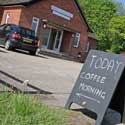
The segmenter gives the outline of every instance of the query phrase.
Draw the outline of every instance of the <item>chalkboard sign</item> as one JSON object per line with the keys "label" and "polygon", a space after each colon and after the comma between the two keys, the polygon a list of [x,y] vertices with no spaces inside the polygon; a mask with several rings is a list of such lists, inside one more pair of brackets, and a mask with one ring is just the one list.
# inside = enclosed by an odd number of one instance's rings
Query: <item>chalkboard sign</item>
{"label": "chalkboard sign", "polygon": [[[87,109],[91,111],[96,113],[97,115],[96,125],[101,125],[102,120],[109,105],[112,107],[110,108],[115,107],[114,109],[118,110],[117,109],[116,103],[122,103],[120,102],[114,102],[121,97],[123,97],[122,104],[123,107],[125,102],[124,100],[125,94],[125,88],[123,88],[124,86],[122,81],[120,84],[121,79],[125,66],[125,56],[115,54],[111,54],[99,51],[93,50],[92,49],[89,53],[85,63],[82,69],[74,87],[71,94],[65,107],[67,109],[69,109],[72,103],[75,103],[79,105],[83,106]],[[124,115],[124,110],[125,110],[122,106],[122,115]],[[122,94],[123,95],[119,95],[119,94],[122,88],[123,89]],[[113,95],[115,94],[117,95],[117,99],[115,96],[113,99]],[[124,76],[124,80],[125,82],[125,78]],[[111,104],[111,100],[112,100],[112,104]],[[124,119],[123,122],[125,122]],[[117,93],[116,91],[117,89]]]}

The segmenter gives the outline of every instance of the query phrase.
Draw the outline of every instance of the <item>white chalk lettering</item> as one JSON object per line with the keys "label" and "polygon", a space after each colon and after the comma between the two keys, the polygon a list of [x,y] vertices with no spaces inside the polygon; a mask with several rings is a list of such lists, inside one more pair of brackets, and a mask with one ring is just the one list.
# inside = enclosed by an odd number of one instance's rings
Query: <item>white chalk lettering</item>
{"label": "white chalk lettering", "polygon": [[99,69],[106,70],[112,72],[117,73],[120,67],[123,63],[124,62],[120,62],[115,60],[107,59],[109,58],[98,57],[94,55],[92,55],[92,59],[90,63],[90,68],[94,67],[95,69]]}
{"label": "white chalk lettering", "polygon": [[100,79],[100,83],[104,84],[104,83],[106,79],[106,77],[102,77],[102,79]]}
{"label": "white chalk lettering", "polygon": [[105,68],[109,66],[109,60],[106,58],[104,58],[102,62],[101,67],[103,69],[107,69]]}
{"label": "white chalk lettering", "polygon": [[102,58],[97,58],[96,62],[95,63],[95,69],[97,69],[101,68],[102,62]]}
{"label": "white chalk lettering", "polygon": [[114,63],[115,65],[114,60],[110,60],[109,64],[107,68],[107,70],[113,71],[114,65]]}
{"label": "white chalk lettering", "polygon": [[80,90],[81,88],[81,90],[89,93],[94,95],[95,96],[102,98],[104,101],[106,94],[106,92],[101,89],[96,88],[89,85],[84,84],[86,83],[81,83],[79,87]]}
{"label": "white chalk lettering", "polygon": [[92,67],[94,60],[94,58],[98,57],[94,55],[92,55],[92,60],[90,64],[90,67]]}
{"label": "white chalk lettering", "polygon": [[89,80],[99,83],[103,84],[105,82],[106,78],[107,77],[96,75],[98,74],[85,73],[87,72],[83,72],[80,74],[80,78],[83,79]]}
{"label": "white chalk lettering", "polygon": [[117,65],[115,72],[116,74],[117,72],[118,71],[121,64],[124,64],[121,62],[116,61]]}

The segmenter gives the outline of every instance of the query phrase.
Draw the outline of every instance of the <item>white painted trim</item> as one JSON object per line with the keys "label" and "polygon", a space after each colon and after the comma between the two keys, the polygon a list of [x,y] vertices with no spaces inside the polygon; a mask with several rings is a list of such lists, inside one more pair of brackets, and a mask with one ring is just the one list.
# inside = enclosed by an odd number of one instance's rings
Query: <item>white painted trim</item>
{"label": "white painted trim", "polygon": [[51,27],[50,29],[48,38],[47,47],[48,49],[49,44],[52,31]]}
{"label": "white painted trim", "polygon": [[58,16],[68,20],[72,20],[70,19],[73,18],[74,15],[72,13],[58,7],[54,5],[51,6],[52,13]]}
{"label": "white painted trim", "polygon": [[10,17],[9,13],[6,13],[5,24],[8,24],[8,22],[10,18]]}
{"label": "white painted trim", "polygon": [[42,48],[48,49],[49,44],[52,31],[51,27],[49,30],[49,34],[47,42],[47,45],[42,45]]}
{"label": "white painted trim", "polygon": [[[61,45],[63,36],[63,30],[58,30],[60,31],[57,31],[55,40],[54,45],[53,51],[54,50],[57,52],[61,51],[60,50]],[[55,48],[56,44],[57,37],[59,32],[61,32],[61,35],[60,36],[58,48]]]}
{"label": "white painted trim", "polygon": [[[76,33],[75,36],[76,37],[78,38],[77,45],[73,45],[73,47],[77,48],[79,46],[80,38],[80,33]],[[74,41],[73,40],[73,42],[74,42]]]}
{"label": "white painted trim", "polygon": [[63,17],[64,19],[71,20],[71,18],[64,15],[55,11],[52,12],[52,13],[60,17]]}
{"label": "white painted trim", "polygon": [[[32,20],[32,24],[31,29],[33,25],[33,22],[37,23],[36,30],[35,28],[35,33],[37,33],[39,24],[39,18],[35,17],[34,16]],[[38,20],[36,21],[33,20]]]}

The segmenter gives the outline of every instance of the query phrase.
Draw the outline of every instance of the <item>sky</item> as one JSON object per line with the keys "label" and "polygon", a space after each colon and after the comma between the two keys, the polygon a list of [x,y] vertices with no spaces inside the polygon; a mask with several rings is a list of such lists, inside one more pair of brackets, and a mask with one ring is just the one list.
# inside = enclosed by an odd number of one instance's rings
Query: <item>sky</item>
{"label": "sky", "polygon": [[116,0],[114,1],[122,2],[122,3],[125,9],[125,0]]}

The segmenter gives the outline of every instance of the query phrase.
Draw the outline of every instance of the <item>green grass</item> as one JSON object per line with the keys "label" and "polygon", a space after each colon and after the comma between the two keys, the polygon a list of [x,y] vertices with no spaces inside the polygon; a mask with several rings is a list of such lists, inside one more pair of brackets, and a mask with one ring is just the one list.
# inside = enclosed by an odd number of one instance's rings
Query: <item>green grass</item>
{"label": "green grass", "polygon": [[25,95],[21,94],[5,93],[1,94],[0,95],[0,125],[66,125],[66,118],[68,114],[66,111],[60,109],[56,109],[50,108],[49,107],[44,105],[40,103],[34,99]]}

